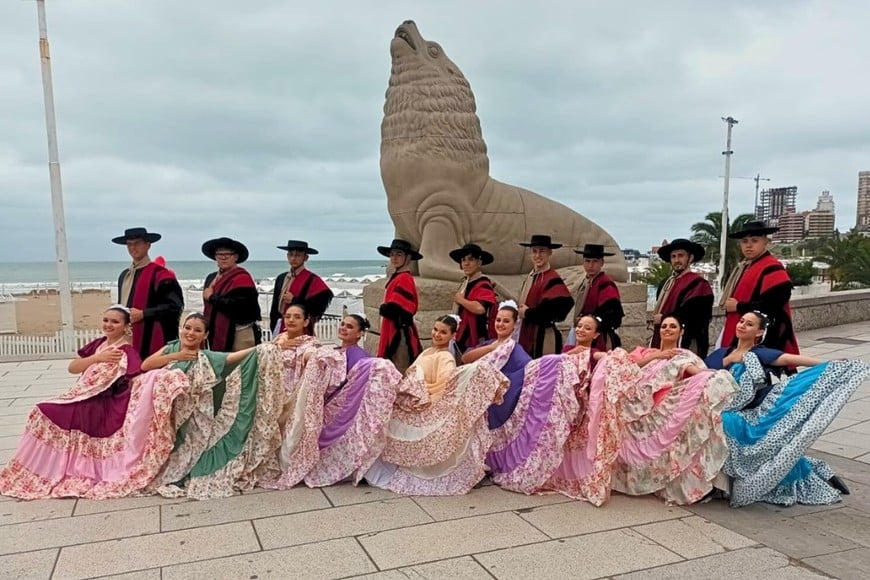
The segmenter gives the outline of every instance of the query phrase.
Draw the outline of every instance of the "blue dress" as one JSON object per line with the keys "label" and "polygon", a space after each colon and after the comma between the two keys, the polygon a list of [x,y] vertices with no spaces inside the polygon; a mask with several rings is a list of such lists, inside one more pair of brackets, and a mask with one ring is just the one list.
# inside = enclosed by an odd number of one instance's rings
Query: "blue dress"
{"label": "blue dress", "polygon": [[[787,506],[795,503],[817,505],[834,503],[840,500],[840,493],[827,483],[835,473],[825,461],[804,456],[805,452],[824,431],[863,381],[870,376],[870,365],[861,361],[828,361],[807,369],[778,382],[771,382],[777,370],[773,364],[783,352],[758,345],[744,355],[743,361],[727,367],[739,384],[740,390],[722,416],[729,452],[723,471],[732,479],[731,506],[738,507],[760,501]],[[726,368],[722,361],[732,349],[721,348],[711,353],[705,361],[709,368],[718,369]]]}

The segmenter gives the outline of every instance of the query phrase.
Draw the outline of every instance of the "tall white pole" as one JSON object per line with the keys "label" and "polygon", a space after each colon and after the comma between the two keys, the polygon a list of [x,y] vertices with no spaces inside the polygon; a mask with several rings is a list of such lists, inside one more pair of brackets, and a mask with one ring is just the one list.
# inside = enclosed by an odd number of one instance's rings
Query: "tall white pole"
{"label": "tall white pole", "polygon": [[55,242],[61,313],[61,329],[64,351],[73,352],[75,347],[74,340],[74,329],[67,246],[60,167],[58,151],[49,44],[47,36],[47,31],[44,0],[36,0],[38,12],[39,42],[48,146],[50,183],[55,236]]}
{"label": "tall white pole", "polygon": [[728,210],[728,202],[730,183],[730,163],[733,152],[731,149],[731,141],[732,127],[739,122],[730,116],[721,118],[727,125],[726,150],[722,152],[725,157],[725,173],[724,182],[723,205],[721,220],[719,272],[718,278],[720,291],[723,289],[728,275],[725,271],[729,221]]}

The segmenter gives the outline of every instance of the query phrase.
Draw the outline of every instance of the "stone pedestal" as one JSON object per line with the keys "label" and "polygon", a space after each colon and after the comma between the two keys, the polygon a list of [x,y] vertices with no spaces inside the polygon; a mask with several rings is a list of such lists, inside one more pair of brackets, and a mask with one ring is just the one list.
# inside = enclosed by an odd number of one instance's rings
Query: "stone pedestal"
{"label": "stone pedestal", "polygon": [[[415,277],[420,307],[415,319],[424,348],[429,346],[432,326],[438,317],[452,312],[454,304],[452,298],[461,285],[458,277],[455,283],[446,281]],[[646,342],[647,326],[647,285],[638,283],[618,283],[625,315],[622,325],[618,332],[627,351]],[[371,283],[364,287],[363,297],[365,314],[372,326],[372,332],[368,332],[363,347],[370,353],[376,353],[379,338],[380,320],[378,309],[383,300],[386,278]],[[494,283],[499,300],[510,298],[515,299],[525,275],[516,276],[490,276]],[[572,273],[563,276],[573,294],[579,279]],[[557,325],[564,335],[569,333],[573,312],[563,322]]]}

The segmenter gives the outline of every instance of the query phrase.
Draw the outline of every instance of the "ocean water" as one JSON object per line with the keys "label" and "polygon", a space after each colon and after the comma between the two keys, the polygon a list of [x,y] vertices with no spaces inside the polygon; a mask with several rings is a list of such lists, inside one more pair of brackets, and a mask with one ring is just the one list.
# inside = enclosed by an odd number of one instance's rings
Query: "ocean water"
{"label": "ocean water", "polygon": [[[307,263],[308,268],[339,288],[353,289],[360,288],[369,281],[385,275],[386,260],[357,260],[337,261],[311,259]],[[20,294],[36,290],[57,288],[57,271],[55,262],[20,262],[0,264],[0,294]],[[129,266],[129,262],[70,262],[70,280],[74,289],[116,289],[119,273]],[[200,284],[208,274],[216,269],[214,262],[205,260],[169,262],[166,266],[174,271],[183,288]],[[269,287],[274,277],[288,269],[287,260],[271,261],[252,261],[242,264],[263,287]]]}

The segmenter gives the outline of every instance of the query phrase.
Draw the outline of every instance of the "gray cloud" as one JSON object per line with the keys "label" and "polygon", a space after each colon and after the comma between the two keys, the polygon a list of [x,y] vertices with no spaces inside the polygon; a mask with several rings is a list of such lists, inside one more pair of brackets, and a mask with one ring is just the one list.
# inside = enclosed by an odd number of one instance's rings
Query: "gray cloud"
{"label": "gray cloud", "polygon": [[[854,226],[857,171],[870,168],[870,118],[865,114],[870,82],[863,73],[870,49],[864,29],[870,10],[864,2],[734,2],[715,6],[706,3],[558,2],[479,4],[464,2],[307,3],[270,0],[244,6],[232,1],[119,3],[103,0],[47,3],[71,259],[123,259],[107,240],[125,227],[141,224],[165,234],[160,251],[176,259],[197,258],[202,240],[228,234],[246,241],[255,259],[275,258],[275,244],[290,237],[308,238],[326,258],[378,258],[373,247],[393,237],[378,169],[379,128],[389,69],[388,43],[398,23],[415,18],[424,36],[439,43],[469,79],[476,96],[494,177],[547,195],[577,209],[606,227],[623,246],[645,248],[666,238],[687,234],[690,225],[721,206],[725,126],[718,117],[735,115],[733,176],[749,177],[760,171],[774,186],[799,185],[799,209],[810,209],[822,188],[833,192],[841,230]],[[49,260],[54,254],[34,5],[7,1],[0,6],[0,91],[5,96],[0,122],[0,260]],[[755,185],[750,179],[733,180],[731,214],[751,211]]]}

